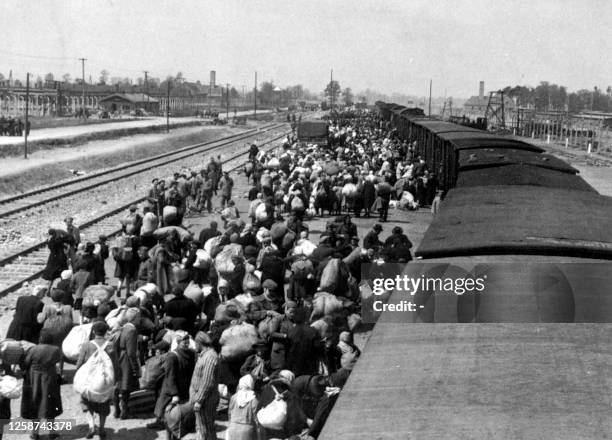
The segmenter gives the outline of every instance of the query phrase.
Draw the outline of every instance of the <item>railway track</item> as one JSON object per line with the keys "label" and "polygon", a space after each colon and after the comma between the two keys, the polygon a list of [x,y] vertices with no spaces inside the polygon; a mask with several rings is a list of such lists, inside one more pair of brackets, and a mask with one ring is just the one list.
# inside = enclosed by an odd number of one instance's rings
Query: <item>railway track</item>
{"label": "railway track", "polygon": [[135,175],[148,170],[193,156],[210,151],[237,141],[244,140],[256,135],[262,134],[281,127],[286,124],[273,123],[265,126],[259,130],[253,129],[212,141],[190,145],[171,152],[161,154],[132,162],[106,170],[63,182],[30,191],[17,195],[0,199],[0,218],[5,218],[30,209],[112,182]]}
{"label": "railway track", "polygon": [[[0,259],[0,297],[4,297],[9,293],[15,291],[25,283],[36,279],[41,276],[47,261],[48,253],[46,246],[46,241],[42,241],[13,253]],[[95,242],[100,234],[111,237],[120,233],[120,220],[125,216],[125,212],[130,205],[143,202],[145,198],[139,197],[101,214],[90,220],[79,225],[83,242],[90,241]],[[230,172],[239,168],[246,162],[240,159],[248,154],[247,152],[240,152],[223,161],[224,165],[229,166]],[[224,138],[206,151],[244,139],[242,138],[235,138],[230,141]],[[263,143],[260,147],[269,145],[284,137],[288,133],[285,132]],[[285,124],[272,124],[276,127],[266,127],[268,131],[281,127]],[[203,152],[190,152],[189,156]],[[95,187],[105,183],[99,183]],[[89,181],[87,187],[91,186]],[[270,150],[275,147],[265,149]],[[166,160],[163,165],[167,164]]]}
{"label": "railway track", "polygon": [[125,169],[129,164],[120,166],[121,170],[112,169],[100,177],[87,180],[79,179],[76,187],[64,185],[50,192],[39,193],[28,200],[36,205],[4,217],[0,217],[0,267],[6,263],[5,259],[46,239],[47,228],[64,228],[58,221],[69,213],[73,215],[77,224],[82,224],[110,209],[111,206],[119,206],[126,203],[126,191],[146,193],[150,179],[174,172],[180,167],[204,166],[203,155],[220,153],[228,155],[243,148],[242,142],[248,142],[256,139],[262,141],[283,129],[284,125],[275,124],[264,127],[263,131],[242,133],[238,136],[224,138],[212,143],[197,144],[183,148],[180,154],[157,156],[145,163],[140,160],[135,168]]}

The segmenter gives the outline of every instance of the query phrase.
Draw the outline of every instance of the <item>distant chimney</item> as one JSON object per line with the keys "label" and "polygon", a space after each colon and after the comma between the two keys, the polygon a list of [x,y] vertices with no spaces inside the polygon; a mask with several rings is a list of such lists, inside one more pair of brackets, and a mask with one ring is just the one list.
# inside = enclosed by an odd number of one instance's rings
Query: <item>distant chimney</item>
{"label": "distant chimney", "polygon": [[479,84],[479,98],[482,99],[484,98],[484,81],[480,81]]}
{"label": "distant chimney", "polygon": [[215,86],[216,78],[216,73],[213,69],[211,72],[210,70],[210,87],[212,90]]}

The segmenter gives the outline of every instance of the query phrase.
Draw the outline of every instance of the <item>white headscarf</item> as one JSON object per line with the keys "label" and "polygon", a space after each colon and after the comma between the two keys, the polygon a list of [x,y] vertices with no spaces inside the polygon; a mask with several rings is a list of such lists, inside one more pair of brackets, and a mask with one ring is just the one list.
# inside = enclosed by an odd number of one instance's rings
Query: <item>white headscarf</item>
{"label": "white headscarf", "polygon": [[236,396],[236,402],[239,408],[243,408],[251,401],[255,398],[255,394],[253,390],[254,386],[254,380],[250,373],[240,378],[238,385]]}

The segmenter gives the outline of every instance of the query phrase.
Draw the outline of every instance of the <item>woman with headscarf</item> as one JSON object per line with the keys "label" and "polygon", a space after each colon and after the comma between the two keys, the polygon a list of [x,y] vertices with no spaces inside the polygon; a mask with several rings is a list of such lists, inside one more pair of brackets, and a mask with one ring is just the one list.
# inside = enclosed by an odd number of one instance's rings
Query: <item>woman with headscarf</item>
{"label": "woman with headscarf", "polygon": [[43,273],[42,278],[49,281],[49,289],[53,281],[60,276],[62,271],[68,269],[68,259],[65,252],[65,245],[72,242],[72,237],[65,233],[62,234],[62,230],[50,229],[48,231],[49,237],[47,243],[49,250],[49,255],[47,263]]}
{"label": "woman with headscarf", "polygon": [[93,283],[95,278],[96,258],[93,254],[95,247],[93,243],[87,241],[83,254],[77,257],[74,267],[75,272],[72,278],[72,287],[75,293],[75,299],[74,306],[75,310],[80,310],[83,299],[83,293],[86,288]]}
{"label": "woman with headscarf", "polygon": [[[50,343],[54,345],[60,349],[63,341],[73,327],[72,307],[68,305],[63,305],[62,301],[66,293],[59,289],[53,289],[51,293],[51,298],[53,303],[44,305],[42,310],[37,316],[37,322],[43,326],[41,331],[45,331],[51,339]],[[59,361],[59,374],[63,376],[63,366],[64,360],[62,355]]]}
{"label": "woman with headscarf", "polygon": [[[53,344],[53,337],[49,332],[42,330],[40,337],[40,343],[29,350],[21,366],[24,371],[24,378],[21,402],[21,417],[30,420],[40,420],[51,421],[63,413],[60,385],[61,377],[57,370],[57,365],[62,357],[61,349]],[[39,439],[37,428],[32,433],[30,437],[34,439]]]}
{"label": "woman with headscarf", "polygon": [[255,440],[258,438],[257,433],[257,410],[258,402],[254,390],[254,378],[249,374],[242,377],[239,382],[237,392],[231,397],[229,405],[228,414],[229,424],[226,436],[226,440]]}
{"label": "woman with headscarf", "polygon": [[43,311],[43,304],[42,300],[47,290],[44,286],[33,286],[30,295],[22,295],[17,300],[14,316],[9,326],[6,337],[15,340],[26,340],[33,343],[38,343],[39,335],[42,326],[37,321],[37,315]]}
{"label": "woman with headscarf", "polygon": [[156,284],[162,296],[170,293],[172,276],[171,267],[171,263],[180,259],[179,254],[178,254],[170,250],[173,248],[172,239],[168,238],[160,238],[158,244],[151,249],[149,253],[153,270],[152,278],[154,283]]}

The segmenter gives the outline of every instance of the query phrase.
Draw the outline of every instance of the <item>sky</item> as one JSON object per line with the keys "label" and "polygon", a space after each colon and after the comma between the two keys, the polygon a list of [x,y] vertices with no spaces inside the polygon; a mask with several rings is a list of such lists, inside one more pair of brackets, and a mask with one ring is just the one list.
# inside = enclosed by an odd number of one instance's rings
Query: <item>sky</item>
{"label": "sky", "polygon": [[428,95],[429,80],[433,80],[433,95],[465,98],[478,93],[478,81],[483,80],[487,91],[517,84],[535,86],[543,80],[567,86],[570,91],[596,86],[605,88],[612,83],[612,3],[608,0],[377,0],[187,0],[175,1],[141,0],[1,0],[0,5],[0,72],[6,76],[12,69],[14,77],[24,79],[27,71],[43,76],[51,71],[57,78],[68,72],[73,78],[81,76],[81,57],[85,59],[85,77],[97,81],[103,68],[113,76],[137,78],[147,69],[150,76],[162,78],[182,72],[186,80],[208,82],[210,69],[217,72],[217,82],[252,89],[256,70],[259,83],[272,80],[279,87],[301,84],[312,92],[321,92],[330,79],[330,70],[342,88],[350,87],[355,93],[369,88],[386,94],[399,93],[418,96]]}

